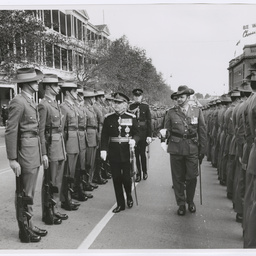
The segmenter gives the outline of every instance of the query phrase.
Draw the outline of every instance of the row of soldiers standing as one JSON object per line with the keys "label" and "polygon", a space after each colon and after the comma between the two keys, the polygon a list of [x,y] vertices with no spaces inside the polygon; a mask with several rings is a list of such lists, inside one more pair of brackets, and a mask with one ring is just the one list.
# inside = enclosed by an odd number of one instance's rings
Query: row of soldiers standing
{"label": "row of soldiers standing", "polygon": [[[6,128],[5,137],[7,154],[10,164],[17,178],[15,206],[19,228],[19,237],[22,242],[39,242],[43,236],[47,236],[47,231],[34,225],[33,220],[33,201],[39,169],[42,163],[44,168],[44,174],[42,188],[42,219],[47,225],[60,224],[69,217],[66,213],[59,213],[59,207],[69,211],[78,210],[80,203],[76,201],[84,201],[94,196],[86,192],[95,190],[99,184],[105,184],[111,176],[106,167],[102,168],[100,157],[100,139],[104,115],[112,110],[108,103],[103,101],[101,92],[79,90],[76,82],[72,81],[65,82],[53,74],[44,74],[35,68],[22,68],[17,70],[16,78],[12,81],[17,83],[22,92],[11,101],[9,108],[9,117]],[[45,94],[37,107],[33,97],[39,86],[43,86]],[[59,105],[55,99],[61,90],[64,96],[64,101]]]}
{"label": "row of soldiers standing", "polygon": [[218,177],[220,184],[227,187],[227,198],[232,200],[233,208],[236,213],[236,221],[242,223],[242,231],[244,243],[244,248],[256,248],[256,181],[256,149],[255,145],[256,133],[256,87],[254,83],[249,84],[244,84],[239,87],[232,90],[227,94],[223,95],[218,99],[211,102],[203,108],[207,127],[207,136],[208,140],[207,151],[207,160],[210,161],[213,167],[217,168]]}

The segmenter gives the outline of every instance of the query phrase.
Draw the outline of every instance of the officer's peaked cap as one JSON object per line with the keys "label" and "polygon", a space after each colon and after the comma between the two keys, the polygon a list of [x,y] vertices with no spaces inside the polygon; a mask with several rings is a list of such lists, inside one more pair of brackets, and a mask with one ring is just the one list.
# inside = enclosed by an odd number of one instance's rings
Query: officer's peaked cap
{"label": "officer's peaked cap", "polygon": [[43,74],[39,69],[31,68],[20,68],[19,70],[18,68],[15,76],[11,81],[14,83],[23,83],[37,81],[42,80],[43,76]]}
{"label": "officer's peaked cap", "polygon": [[141,96],[143,94],[143,90],[138,88],[136,90],[135,88],[132,92],[134,96]]}
{"label": "officer's peaked cap", "polygon": [[117,92],[113,94],[113,100],[119,102],[126,102],[128,103],[130,99],[129,98],[129,97],[124,94],[120,92]]}
{"label": "officer's peaked cap", "polygon": [[57,83],[63,83],[64,81],[63,79],[59,77],[55,74],[44,74],[42,82],[44,84],[50,83],[49,84],[55,83],[59,84]]}
{"label": "officer's peaked cap", "polygon": [[[190,95],[194,94],[194,90],[189,88],[185,85],[180,85],[182,86],[179,86],[177,91],[175,95],[177,96],[185,94]],[[172,93],[171,97],[173,95]]]}

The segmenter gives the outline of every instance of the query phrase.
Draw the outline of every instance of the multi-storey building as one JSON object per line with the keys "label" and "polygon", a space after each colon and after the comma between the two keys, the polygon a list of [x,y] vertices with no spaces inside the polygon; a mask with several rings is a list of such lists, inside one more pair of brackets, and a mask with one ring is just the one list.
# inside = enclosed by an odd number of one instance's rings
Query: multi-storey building
{"label": "multi-storey building", "polygon": [[[44,73],[53,73],[66,80],[70,80],[75,79],[79,76],[78,71],[82,69],[84,65],[93,65],[97,64],[97,58],[94,53],[96,52],[98,46],[103,43],[109,44],[111,42],[108,38],[110,34],[107,24],[98,25],[94,25],[89,22],[89,17],[86,10],[27,10],[38,19],[42,21],[47,29],[49,36],[55,35],[59,38],[57,42],[53,43],[42,42],[37,45],[37,53],[35,56],[35,62],[33,63],[40,67],[41,71]],[[1,82],[1,73],[0,76],[0,106],[7,104],[17,92],[17,86],[6,81]],[[16,49],[13,51],[22,51],[22,48],[16,44]],[[41,97],[40,91],[36,96],[37,99]]]}
{"label": "multi-storey building", "polygon": [[229,74],[229,90],[231,90],[243,84],[244,83],[255,83],[256,81],[256,44],[252,44],[250,45],[245,45],[243,48],[243,53],[229,62],[229,68],[228,66]]}

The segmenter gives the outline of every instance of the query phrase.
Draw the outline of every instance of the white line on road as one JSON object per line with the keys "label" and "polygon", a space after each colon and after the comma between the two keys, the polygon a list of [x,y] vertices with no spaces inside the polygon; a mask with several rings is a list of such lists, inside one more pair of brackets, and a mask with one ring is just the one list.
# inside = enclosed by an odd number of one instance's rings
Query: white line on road
{"label": "white line on road", "polygon": [[0,171],[0,175],[10,171],[12,169],[9,167],[1,170]]}
{"label": "white line on road", "polygon": [[[95,227],[85,239],[80,245],[78,248],[79,249],[89,249],[89,248],[96,239],[103,229],[114,215],[114,214],[116,214],[111,211],[118,205],[116,204],[114,204],[110,210],[107,213]],[[138,183],[137,182],[135,186],[137,186]],[[125,198],[126,200],[126,196],[125,194]],[[134,186],[133,187],[134,189]]]}

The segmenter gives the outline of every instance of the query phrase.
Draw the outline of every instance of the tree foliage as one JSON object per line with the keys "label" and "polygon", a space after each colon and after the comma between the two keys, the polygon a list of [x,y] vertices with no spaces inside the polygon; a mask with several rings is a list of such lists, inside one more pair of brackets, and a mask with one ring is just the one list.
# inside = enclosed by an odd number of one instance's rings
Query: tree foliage
{"label": "tree foliage", "polygon": [[42,21],[38,20],[35,16],[35,12],[31,10],[0,10],[0,62],[1,60],[0,68],[2,73],[6,73],[7,78],[12,76],[13,72],[17,66],[24,66],[33,64],[39,66],[41,63],[44,55],[43,48],[43,42],[55,43],[61,41],[59,36],[55,33],[52,34],[47,31]]}
{"label": "tree foliage", "polygon": [[161,73],[157,73],[156,69],[153,65],[151,59],[146,56],[146,51],[137,47],[132,47],[126,37],[124,36],[111,43],[111,45],[105,55],[104,55],[99,58],[99,82],[103,88],[103,89],[123,92],[131,98],[132,90],[136,88],[141,88],[144,92],[144,98],[150,103],[169,104],[171,91],[169,87],[164,83]]}

